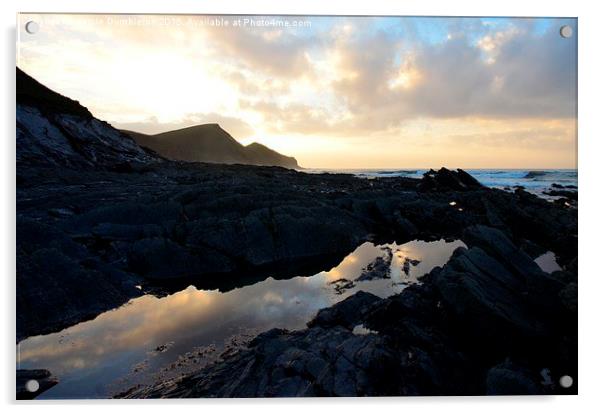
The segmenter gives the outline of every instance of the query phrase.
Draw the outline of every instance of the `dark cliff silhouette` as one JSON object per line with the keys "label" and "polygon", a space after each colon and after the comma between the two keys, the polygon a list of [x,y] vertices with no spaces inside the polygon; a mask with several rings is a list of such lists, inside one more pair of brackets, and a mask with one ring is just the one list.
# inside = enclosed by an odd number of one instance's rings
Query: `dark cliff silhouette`
{"label": "dark cliff silhouette", "polygon": [[174,160],[197,162],[261,165],[268,166],[280,166],[292,169],[300,168],[295,158],[283,155],[263,145],[256,143],[244,146],[237,141],[227,132],[217,124],[213,123],[194,126],[153,135],[149,135],[131,131],[123,131],[131,136],[140,145],[153,150],[165,157]]}

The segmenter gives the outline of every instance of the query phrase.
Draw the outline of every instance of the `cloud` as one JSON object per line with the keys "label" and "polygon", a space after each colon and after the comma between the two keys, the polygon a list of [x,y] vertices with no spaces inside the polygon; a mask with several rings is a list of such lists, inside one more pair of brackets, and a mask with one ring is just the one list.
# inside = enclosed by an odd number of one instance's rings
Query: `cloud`
{"label": "cloud", "polygon": [[[35,37],[22,34],[19,49],[22,68],[49,86],[82,102],[96,115],[122,128],[154,133],[200,123],[218,122],[236,138],[257,140],[294,155],[303,149],[300,141],[325,145],[338,152],[344,145],[347,156],[356,150],[360,159],[366,148],[358,149],[361,142],[390,142],[418,148],[436,143],[479,148],[514,146],[536,154],[538,145],[570,151],[577,134],[570,125],[576,118],[576,70],[577,20],[569,19],[393,18],[313,17],[295,19],[312,21],[311,27],[288,29],[280,27],[229,27],[206,24],[210,19],[239,19],[235,16],[119,16],[82,16],[41,15],[25,17],[42,19],[41,31]],[[573,26],[575,35],[569,39],[560,38],[558,28],[565,23]],[[552,133],[547,125],[552,120],[563,124]],[[440,135],[416,128],[421,123]],[[494,131],[482,128],[486,121]]]}
{"label": "cloud", "polygon": [[[239,100],[253,101],[255,111],[264,106],[266,118],[273,118],[272,108],[297,113],[292,126],[304,120],[321,123],[328,133],[336,112],[345,124],[361,129],[385,129],[397,126],[406,119],[418,117],[453,117],[474,116],[498,118],[571,117],[575,116],[576,68],[576,39],[562,39],[556,28],[562,21],[556,20],[542,33],[537,31],[534,22],[524,19],[504,20],[504,25],[478,19],[425,19],[420,29],[420,19],[394,19],[403,30],[393,30],[380,19],[342,18],[332,19],[326,29],[303,29],[291,30],[275,27],[214,27],[203,24],[208,16],[102,16],[92,19],[88,16],[44,16],[43,30],[51,34],[44,44],[36,46],[33,38],[21,55],[25,64],[49,66],[48,51],[68,57],[69,69],[72,73],[93,71],[88,45],[102,52],[99,57],[114,65],[136,63],[124,61],[129,45],[136,50],[135,56],[155,53],[182,62],[191,59],[191,67],[200,68],[237,89]],[[161,65],[165,81],[192,74],[194,70],[182,71],[165,63]],[[449,31],[444,41],[434,41],[424,34],[425,28]],[[292,90],[305,78],[308,92],[321,97],[318,102]],[[57,37],[67,37],[68,47],[60,48]],[[156,61],[149,59],[148,71],[156,71]],[[324,120],[316,115],[315,106],[320,106]],[[76,64],[78,53],[84,56],[80,67]],[[117,49],[113,56],[107,47],[112,45]],[[62,68],[55,64],[54,74]],[[86,40],[77,40],[76,32]],[[231,23],[237,16],[229,16]]]}
{"label": "cloud", "polygon": [[[462,116],[509,117],[571,117],[575,115],[576,60],[575,41],[560,38],[555,28],[551,28],[543,35],[534,34],[532,30],[514,28],[482,37],[475,46],[466,35],[455,36],[444,43],[420,48],[412,56],[412,68],[420,73],[421,81],[414,87],[385,94],[380,101],[384,105],[400,102],[394,106],[398,113],[410,116],[458,117]],[[486,56],[481,54],[484,47]]]}
{"label": "cloud", "polygon": [[306,54],[310,49],[319,45],[320,40],[312,36],[300,37],[294,32],[284,30],[280,28],[232,27],[222,27],[205,30],[206,44],[210,45],[214,57],[232,64],[240,70],[247,69],[266,77],[273,76],[284,78],[292,78],[311,74],[311,69]]}
{"label": "cloud", "polygon": [[[397,33],[381,29],[366,30],[363,26],[361,33],[348,23],[331,32],[336,38],[324,43],[330,46],[322,54],[332,57],[330,64],[334,73],[330,82],[319,92],[330,95],[338,107],[324,107],[323,102],[310,102],[288,99],[274,100],[268,93],[264,96],[260,85],[255,85],[253,99],[241,99],[242,107],[260,113],[272,130],[305,133],[348,134],[352,132],[372,133],[399,127],[409,120],[422,117],[433,118],[451,118],[474,117],[498,119],[557,118],[574,118],[576,105],[576,39],[562,39],[557,32],[557,24],[553,24],[543,33],[536,33],[533,23],[520,21],[503,27],[480,25],[478,37],[467,35],[474,32],[475,21],[471,20],[465,24],[458,18],[450,24],[450,33],[445,41],[432,43],[408,43]],[[335,110],[342,116],[336,121]],[[473,32],[465,28],[471,25]]]}
{"label": "cloud", "polygon": [[181,119],[175,122],[160,122],[158,118],[154,116],[149,117],[137,122],[113,122],[113,126],[119,129],[129,130],[149,134],[155,134],[201,124],[213,123],[217,123],[234,137],[238,139],[242,139],[251,136],[255,133],[254,129],[246,122],[238,118],[225,116],[215,113],[192,113],[186,115]]}

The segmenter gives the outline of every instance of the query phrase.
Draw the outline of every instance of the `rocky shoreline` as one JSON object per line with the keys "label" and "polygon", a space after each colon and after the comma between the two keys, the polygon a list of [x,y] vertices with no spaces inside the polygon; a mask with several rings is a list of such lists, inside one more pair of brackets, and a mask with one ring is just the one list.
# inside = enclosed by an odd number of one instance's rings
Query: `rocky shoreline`
{"label": "rocky shoreline", "polygon": [[[322,310],[304,331],[269,331],[257,337],[248,348],[183,379],[130,390],[119,397],[209,397],[479,394],[538,394],[575,393],[577,386],[565,390],[557,385],[560,375],[576,376],[577,296],[576,209],[545,201],[520,189],[512,193],[464,183],[459,173],[442,169],[421,180],[390,178],[368,180],[342,175],[311,175],[279,168],[161,163],[130,172],[57,170],[53,173],[32,169],[21,175],[18,198],[19,337],[57,330],[96,315],[144,293],[163,294],[188,283],[208,288],[216,284],[227,289],[264,279],[274,267],[298,275],[303,261],[308,275],[324,269],[326,256],[335,262],[366,240],[462,239],[470,248],[457,250],[450,262],[399,294],[386,300],[361,292],[331,308]],[[548,276],[532,260],[546,251],[553,251],[562,270]],[[360,324],[372,333],[357,336],[352,330]],[[367,277],[383,271],[378,262],[365,273]],[[241,271],[255,276],[237,279]]]}
{"label": "rocky shoreline", "polygon": [[[224,357],[222,361],[178,380],[130,390],[121,397],[223,397],[341,395],[539,394],[576,392],[577,285],[577,188],[553,187],[561,201],[549,202],[520,188],[510,191],[486,188],[464,170],[430,170],[420,179],[393,177],[366,179],[344,174],[309,174],[285,168],[169,161],[138,145],[128,136],[97,119],[76,102],[59,95],[17,71],[17,169],[16,184],[17,343],[27,337],[54,332],[92,318],[144,294],[164,295],[192,284],[200,288],[226,290],[254,283],[277,273],[282,277],[309,275],[330,268],[364,242],[384,243],[417,240],[461,239],[469,249],[458,249],[445,267],[430,272],[421,282],[386,300],[361,292],[318,314],[303,331],[273,330],[259,335],[247,349]],[[561,270],[547,275],[532,260],[551,250]],[[362,276],[368,279],[388,277],[386,260],[375,261]],[[568,390],[557,387],[559,375],[572,375],[576,384]]]}
{"label": "rocky shoreline", "polygon": [[[301,262],[307,273],[323,270],[326,262],[335,262],[365,241],[376,239],[405,241],[457,237],[470,225],[481,224],[503,229],[523,248],[536,256],[549,250],[554,252],[561,266],[567,266],[576,256],[576,209],[552,204],[522,190],[512,193],[464,184],[455,172],[444,170],[422,180],[402,178],[362,179],[347,175],[314,175],[273,167],[234,166],[162,162],[148,165],[137,171],[122,172],[58,168],[28,168],[18,170],[17,206],[18,338],[54,331],[87,319],[149,291],[160,291],[169,284],[192,283],[201,287],[229,284],[233,287],[264,278],[276,267],[283,274],[293,271],[299,275]],[[250,280],[236,279],[243,272]]]}
{"label": "rocky shoreline", "polygon": [[[545,273],[501,231],[487,226],[478,225],[467,228],[462,235],[470,247],[457,249],[449,263],[424,277],[421,284],[410,286],[401,293],[385,299],[361,291],[334,306],[320,311],[304,331],[271,330],[256,337],[246,349],[226,356],[220,361],[192,374],[152,386],[135,388],[117,396],[129,398],[184,397],[254,397],[343,396],[556,394],[577,394],[577,383],[567,390],[558,384],[562,375],[577,377],[576,267],[550,274]],[[364,333],[355,333],[357,325],[363,327]]]}

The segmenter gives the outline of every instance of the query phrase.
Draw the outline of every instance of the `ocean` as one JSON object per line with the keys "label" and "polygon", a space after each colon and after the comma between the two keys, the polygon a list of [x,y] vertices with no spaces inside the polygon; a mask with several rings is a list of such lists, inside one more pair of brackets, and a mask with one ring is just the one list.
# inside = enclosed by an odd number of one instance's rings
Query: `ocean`
{"label": "ocean", "polygon": [[[507,190],[514,190],[514,187],[521,186],[526,190],[544,198],[548,198],[543,192],[549,190],[552,184],[557,184],[565,186],[569,185],[577,187],[578,175],[577,169],[464,169],[485,186]],[[427,169],[317,169],[308,169],[303,172],[316,173],[346,173],[369,179],[377,178],[396,177],[422,178]]]}

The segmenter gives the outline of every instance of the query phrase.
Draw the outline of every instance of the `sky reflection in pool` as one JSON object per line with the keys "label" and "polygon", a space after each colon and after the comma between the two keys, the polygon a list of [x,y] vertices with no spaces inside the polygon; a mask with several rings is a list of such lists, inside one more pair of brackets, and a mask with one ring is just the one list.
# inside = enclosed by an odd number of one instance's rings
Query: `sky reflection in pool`
{"label": "sky reflection in pool", "polygon": [[[301,329],[322,308],[327,307],[362,289],[382,297],[397,293],[436,266],[445,264],[455,249],[465,245],[460,241],[447,242],[440,240],[435,242],[413,241],[402,245],[390,244],[376,246],[368,242],[360,246],[336,267],[309,277],[297,277],[281,280],[270,278],[252,285],[225,292],[199,290],[192,286],[174,294],[160,298],[149,295],[134,299],[122,307],[99,315],[96,319],[73,326],[58,333],[27,338],[18,345],[18,369],[46,368],[62,381],[39,398],[84,398],[105,397],[141,383],[148,383],[158,378],[172,377],[196,369],[214,359],[227,348],[235,348],[260,332],[273,328]],[[392,252],[390,278],[365,281],[354,281],[353,288],[337,291],[332,282],[342,278],[352,281],[359,277],[365,267],[379,256],[384,257],[388,254],[387,246]],[[408,275],[402,270],[406,258],[419,261],[410,265]]]}
{"label": "sky reflection in pool", "polygon": [[534,259],[535,263],[544,271],[548,273],[553,273],[551,272],[563,270],[557,262],[555,254],[551,250]]}

